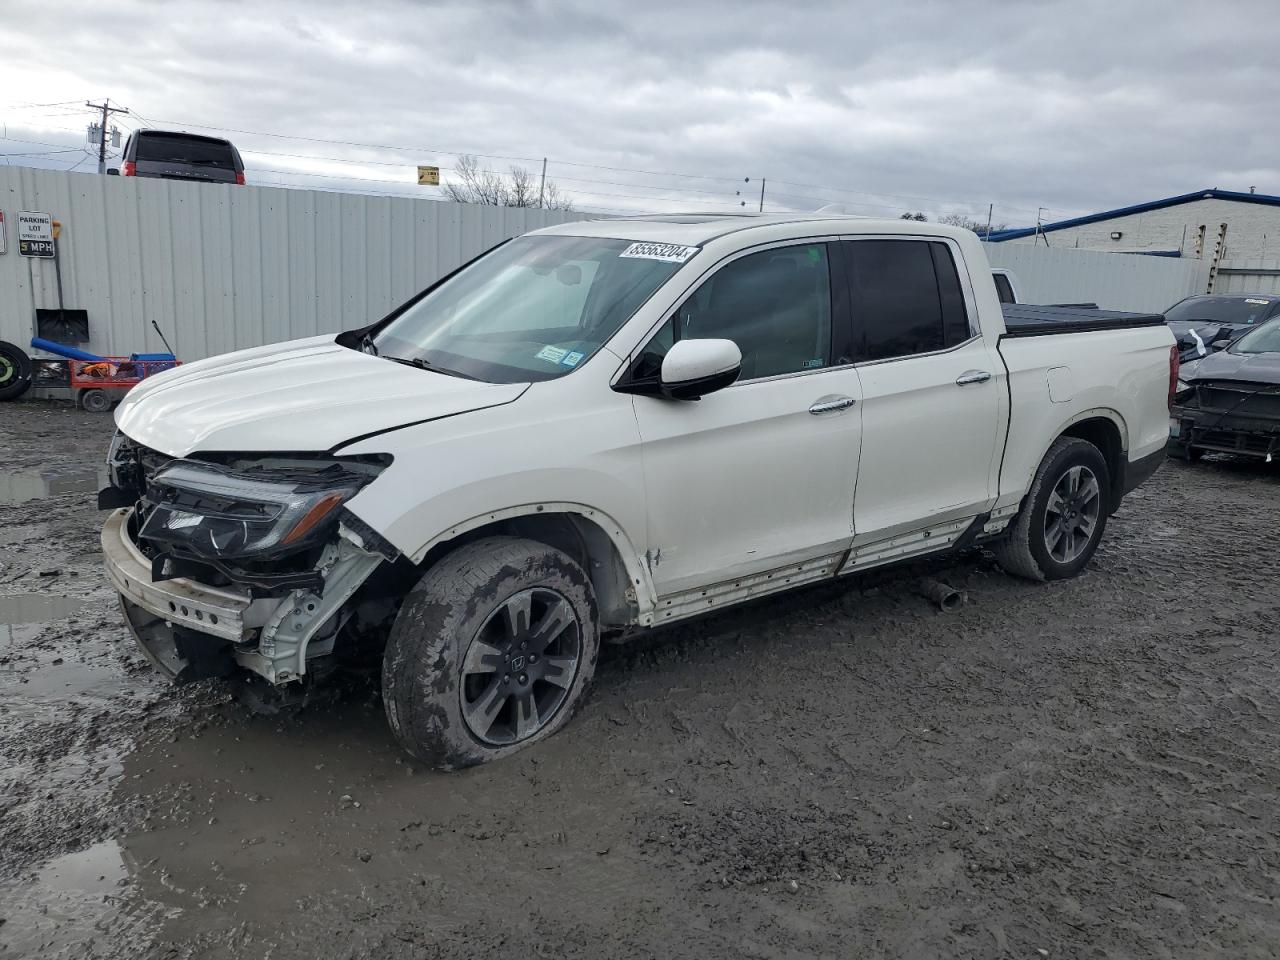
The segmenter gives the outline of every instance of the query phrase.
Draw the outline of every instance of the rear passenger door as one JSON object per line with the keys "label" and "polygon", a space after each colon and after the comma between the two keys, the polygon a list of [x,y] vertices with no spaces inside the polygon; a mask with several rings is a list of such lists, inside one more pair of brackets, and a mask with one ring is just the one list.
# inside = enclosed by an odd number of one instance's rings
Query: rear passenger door
{"label": "rear passenger door", "polygon": [[1003,364],[979,331],[973,295],[958,247],[948,239],[888,237],[848,239],[841,242],[849,284],[854,346],[862,391],[862,452],[854,508],[856,537],[848,568],[938,548],[958,539],[971,519],[989,509],[996,496],[998,442],[1007,395]]}

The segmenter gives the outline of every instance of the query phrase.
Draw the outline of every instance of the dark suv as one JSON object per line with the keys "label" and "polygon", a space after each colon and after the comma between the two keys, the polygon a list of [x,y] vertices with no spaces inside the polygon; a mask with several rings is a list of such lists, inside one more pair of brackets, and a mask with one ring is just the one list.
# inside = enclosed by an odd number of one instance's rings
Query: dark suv
{"label": "dark suv", "polygon": [[138,130],[129,137],[122,155],[122,165],[117,172],[123,176],[175,179],[245,185],[244,164],[236,148],[228,140],[186,133],[155,130]]}

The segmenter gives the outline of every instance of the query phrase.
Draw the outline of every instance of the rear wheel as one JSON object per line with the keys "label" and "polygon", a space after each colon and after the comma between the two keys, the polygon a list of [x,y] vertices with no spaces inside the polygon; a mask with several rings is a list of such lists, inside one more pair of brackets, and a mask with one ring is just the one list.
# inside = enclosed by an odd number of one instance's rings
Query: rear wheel
{"label": "rear wheel", "polygon": [[442,769],[452,769],[494,760],[554,734],[567,723],[592,679],[599,650],[596,602],[592,586],[584,571],[567,554],[535,541],[494,537],[463,546],[428,570],[406,599],[392,629],[383,661],[383,700],[391,727],[402,746],[418,759]]}
{"label": "rear wheel", "polygon": [[32,370],[30,359],[23,350],[11,343],[0,340],[0,401],[14,400],[24,394],[31,386]]}
{"label": "rear wheel", "polygon": [[1006,537],[994,548],[999,563],[1009,573],[1039,581],[1063,579],[1077,575],[1090,560],[1102,537],[1110,507],[1109,501],[1110,477],[1105,459],[1096,446],[1076,438],[1064,437],[1055,442],[1040,465],[1023,507]]}

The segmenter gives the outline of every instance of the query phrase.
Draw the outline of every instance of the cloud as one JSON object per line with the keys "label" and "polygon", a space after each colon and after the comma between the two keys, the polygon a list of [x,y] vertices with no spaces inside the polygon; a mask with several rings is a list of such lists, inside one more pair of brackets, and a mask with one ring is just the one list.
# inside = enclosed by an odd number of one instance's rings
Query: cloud
{"label": "cloud", "polygon": [[[246,155],[251,181],[412,193],[414,164],[436,162],[447,168],[460,151],[492,156],[493,165],[549,163],[549,171],[584,209],[725,209],[754,201],[766,176],[766,208],[808,209],[838,201],[854,212],[891,215],[910,209],[984,217],[990,201],[997,221],[1027,224],[1043,206],[1052,218],[1213,186],[1280,193],[1280,134],[1269,121],[1280,87],[1273,61],[1280,21],[1265,0],[1217,4],[1080,2],[767,3],[492,2],[488,3],[328,2],[71,2],[26,5],[0,29],[0,77],[13,105],[1,110],[8,136],[67,146],[83,143],[84,99],[107,96],[136,110],[123,124],[222,128]],[[75,154],[8,160],[67,167]],[[354,143],[417,147],[408,151],[357,147]],[[6,139],[2,153],[19,152],[25,141]]]}

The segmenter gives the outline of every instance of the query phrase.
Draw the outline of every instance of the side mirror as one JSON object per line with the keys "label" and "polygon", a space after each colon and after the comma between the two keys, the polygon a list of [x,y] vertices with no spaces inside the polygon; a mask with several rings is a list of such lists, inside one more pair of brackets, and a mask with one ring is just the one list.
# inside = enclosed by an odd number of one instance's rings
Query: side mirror
{"label": "side mirror", "polygon": [[669,349],[662,363],[660,388],[662,396],[678,400],[695,400],[732,384],[740,375],[742,359],[737,343],[727,339],[690,339],[678,341]]}
{"label": "side mirror", "polygon": [[1224,338],[1213,341],[1209,345],[1209,350],[1216,352],[1221,351],[1227,348],[1230,344],[1232,342],[1230,338]]}
{"label": "side mirror", "polygon": [[118,176],[120,172],[118,168],[109,168],[105,171],[107,175]]}

